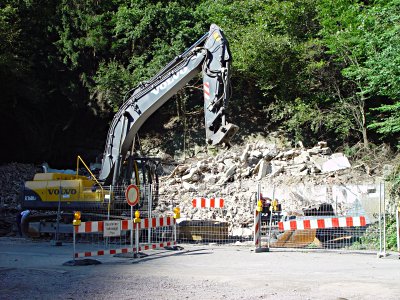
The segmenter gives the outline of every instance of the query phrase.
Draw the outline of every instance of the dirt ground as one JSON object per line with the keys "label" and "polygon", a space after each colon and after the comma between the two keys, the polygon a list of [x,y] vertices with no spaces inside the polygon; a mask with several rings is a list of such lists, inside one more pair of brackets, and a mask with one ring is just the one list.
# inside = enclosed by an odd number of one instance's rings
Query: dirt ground
{"label": "dirt ground", "polygon": [[182,245],[184,249],[179,251],[161,250],[152,250],[147,252],[148,256],[140,259],[103,256],[95,258],[102,264],[85,266],[66,266],[62,264],[72,259],[72,244],[64,244],[58,247],[51,246],[49,242],[34,242],[29,240],[13,238],[0,238],[0,299],[237,299],[400,299],[400,261],[397,254],[392,254],[384,258],[377,258],[376,253],[335,252],[317,251],[292,251],[273,249],[266,253],[255,253],[252,246]]}

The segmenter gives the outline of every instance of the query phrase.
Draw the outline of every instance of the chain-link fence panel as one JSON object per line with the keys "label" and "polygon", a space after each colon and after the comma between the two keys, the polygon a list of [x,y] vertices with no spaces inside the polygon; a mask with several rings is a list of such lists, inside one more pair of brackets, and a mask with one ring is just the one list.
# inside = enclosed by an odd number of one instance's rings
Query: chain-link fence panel
{"label": "chain-link fence panel", "polygon": [[179,207],[181,211],[181,217],[178,221],[177,230],[178,237],[178,242],[193,243],[213,243],[222,244],[240,242],[251,242],[253,238],[253,222],[252,207],[254,206],[255,194],[251,192],[244,196],[237,196],[239,187],[233,187],[227,184],[213,184],[211,187],[205,183],[202,184],[190,185],[184,182],[178,189],[174,186],[173,188],[167,187],[160,189],[159,201],[159,205],[157,209],[160,213],[173,209],[173,207]]}
{"label": "chain-link fence panel", "polygon": [[[371,184],[369,185],[342,185],[312,186],[308,185],[298,186],[277,187],[271,186],[259,187],[258,197],[263,204],[260,221],[261,244],[270,247],[299,248],[347,249],[358,250],[368,250],[385,251],[385,223],[387,211],[385,201],[384,184]],[[275,208],[270,204],[275,200]]]}

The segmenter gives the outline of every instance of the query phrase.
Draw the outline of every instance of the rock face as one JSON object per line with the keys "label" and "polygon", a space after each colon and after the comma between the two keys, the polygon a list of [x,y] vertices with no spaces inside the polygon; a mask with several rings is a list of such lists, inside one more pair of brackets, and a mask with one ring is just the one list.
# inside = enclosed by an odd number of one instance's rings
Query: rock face
{"label": "rock face", "polygon": [[[269,144],[263,141],[256,141],[247,144],[243,147],[234,147],[215,156],[200,157],[196,160],[190,160],[178,166],[169,176],[161,178],[160,187],[160,204],[156,211],[160,215],[170,212],[173,206],[180,206],[182,219],[191,220],[213,220],[229,222],[229,232],[233,236],[240,232],[250,233],[253,225],[253,217],[257,194],[257,184],[261,184],[271,195],[275,191],[280,190],[280,195],[287,194],[293,185],[307,185],[316,186],[323,185],[322,190],[326,191],[319,202],[332,201],[332,199],[322,199],[332,197],[325,185],[354,181],[357,185],[357,179],[363,176],[346,175],[346,171],[350,171],[352,165],[343,153],[332,153],[326,142],[321,142],[313,148],[305,149],[300,142],[301,148],[285,149],[280,149],[274,144]],[[313,202],[313,194],[309,198],[302,195],[296,196],[296,188],[290,195],[290,199],[279,199],[286,214],[304,215],[303,210],[318,206],[318,202]],[[192,208],[191,200],[197,197],[213,197],[224,198],[225,205],[224,209],[198,208]],[[344,213],[348,208],[343,202],[335,205],[338,213]],[[371,183],[371,178],[363,178],[363,182],[367,181]],[[271,187],[275,190],[271,193]]]}

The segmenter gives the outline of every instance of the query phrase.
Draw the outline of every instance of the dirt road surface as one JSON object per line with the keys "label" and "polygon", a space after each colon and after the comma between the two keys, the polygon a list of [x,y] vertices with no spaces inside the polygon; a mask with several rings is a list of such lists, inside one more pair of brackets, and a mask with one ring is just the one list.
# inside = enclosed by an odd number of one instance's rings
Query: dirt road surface
{"label": "dirt road surface", "polygon": [[384,258],[377,258],[376,253],[369,253],[310,251],[292,251],[273,249],[267,253],[254,253],[254,247],[247,246],[183,245],[184,249],[179,251],[159,250],[147,251],[148,256],[140,259],[103,256],[95,258],[102,264],[85,266],[62,266],[72,259],[72,244],[64,244],[59,247],[51,246],[49,242],[35,242],[23,239],[0,238],[0,299],[343,299],[400,299],[400,261],[396,253]]}

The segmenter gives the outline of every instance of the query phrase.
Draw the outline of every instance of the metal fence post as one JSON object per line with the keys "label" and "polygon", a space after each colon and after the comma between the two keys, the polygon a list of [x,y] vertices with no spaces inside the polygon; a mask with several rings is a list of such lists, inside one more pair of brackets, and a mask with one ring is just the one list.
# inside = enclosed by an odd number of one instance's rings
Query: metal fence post
{"label": "metal fence post", "polygon": [[177,243],[177,226],[176,219],[174,219],[173,234],[173,238],[175,246]]}
{"label": "metal fence post", "polygon": [[135,252],[136,256],[138,257],[139,249],[139,224],[141,223],[135,223],[136,227],[135,234],[135,249],[136,247]]}
{"label": "metal fence post", "polygon": [[[272,231],[272,221],[273,209],[272,202],[269,209],[270,209],[270,215],[269,230],[268,241],[267,248],[270,248],[270,243]],[[275,186],[274,184],[273,189],[272,201],[275,201]]]}
{"label": "metal fence post", "polygon": [[381,182],[379,185],[379,254],[377,255],[381,255],[382,251],[382,197],[381,186]]}
{"label": "metal fence post", "polygon": [[130,221],[132,228],[131,226],[130,239],[130,243],[132,249],[133,247],[133,238],[134,228],[133,224],[134,226],[133,219],[133,206],[129,207],[131,208],[131,217]]}
{"label": "metal fence post", "polygon": [[[150,221],[152,217],[152,185],[150,184],[149,183],[148,188],[149,190],[147,194],[148,194],[148,217]],[[152,230],[149,226],[148,231],[148,244],[151,244],[151,230]]]}
{"label": "metal fence post", "polygon": [[[379,187],[379,227],[380,247],[379,252],[377,256],[378,256],[378,258],[387,256],[386,255],[386,217],[385,204],[384,187],[384,183],[382,186],[382,182],[380,182]],[[382,215],[382,210],[383,212],[383,216]],[[383,210],[382,208],[383,205]]]}
{"label": "metal fence post", "polygon": [[383,201],[383,255],[386,256],[386,209],[385,192],[385,183],[384,181],[382,185]]}
{"label": "metal fence post", "polygon": [[400,226],[399,222],[400,222],[399,218],[400,210],[400,206],[398,206],[396,210],[396,225],[397,241],[397,250],[399,254],[400,252]]}
{"label": "metal fence post", "polygon": [[73,226],[73,261],[75,262],[76,244],[76,239],[75,226]]}

